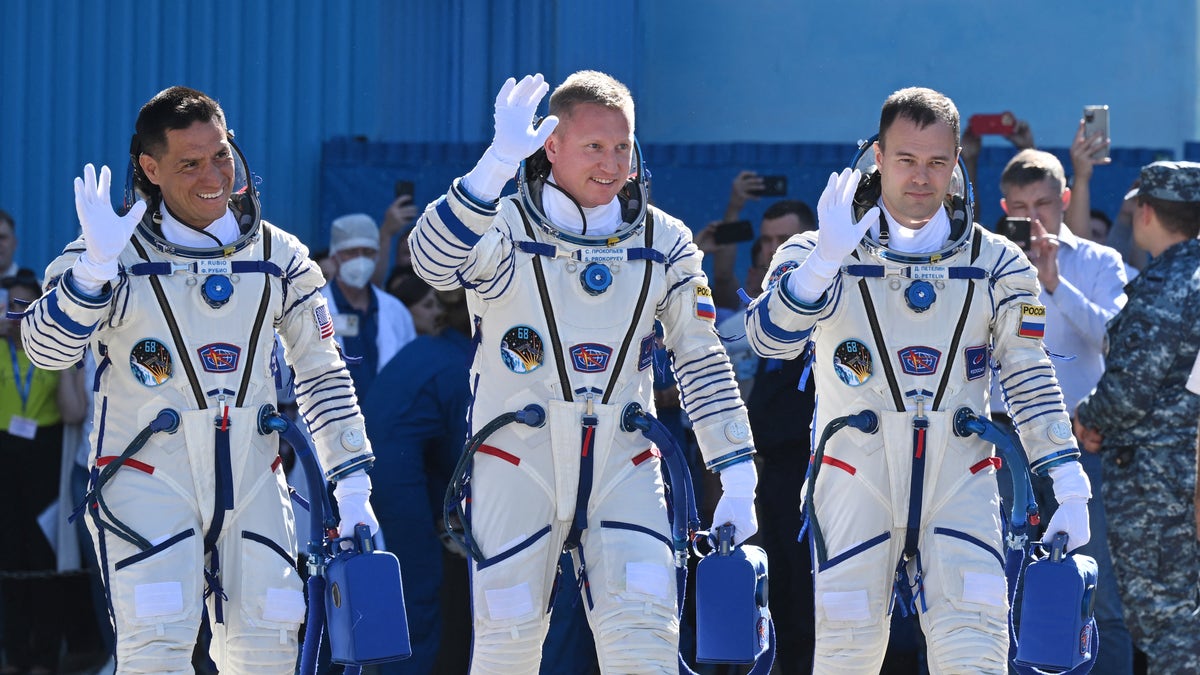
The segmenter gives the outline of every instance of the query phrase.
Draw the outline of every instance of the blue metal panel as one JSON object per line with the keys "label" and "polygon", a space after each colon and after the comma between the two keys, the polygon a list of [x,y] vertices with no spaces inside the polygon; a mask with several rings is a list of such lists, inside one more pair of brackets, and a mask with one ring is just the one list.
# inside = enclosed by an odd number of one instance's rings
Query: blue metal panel
{"label": "blue metal panel", "polygon": [[[732,176],[738,169],[816,163],[788,147],[798,140],[847,141],[847,134],[831,132],[844,117],[867,119],[899,72],[912,76],[909,60],[888,61],[865,47],[877,41],[855,39],[858,57],[871,63],[872,78],[843,77],[816,48],[827,43],[840,56],[855,22],[829,20],[850,9],[775,1],[756,9],[712,1],[612,0],[602,3],[532,0],[52,0],[0,0],[0,73],[3,95],[0,123],[7,140],[0,162],[0,206],[15,214],[20,242],[18,260],[41,268],[77,231],[71,184],[85,162],[111,165],[122,183],[129,139],[139,106],[163,87],[185,83],[219,98],[260,182],[266,216],[313,245],[321,245],[332,206],[344,197],[322,194],[321,143],[337,137],[360,137],[369,142],[482,144],[491,137],[492,98],[505,77],[540,71],[554,84],[578,68],[596,68],[611,73],[630,87],[639,105],[639,135],[644,142],[680,142],[667,151],[681,169],[661,173],[659,199],[695,203],[726,193],[727,180],[696,184],[679,179],[702,162]],[[1121,46],[1164,25],[1152,12],[1105,1],[1107,22],[1133,17],[1132,30],[1112,36]],[[476,158],[457,155],[446,163],[406,168],[418,182],[418,198],[432,198],[444,172],[458,173]],[[358,192],[354,209],[382,215],[396,174],[343,188]],[[1154,123],[1131,105],[1118,106],[1143,127],[1192,130],[1181,122],[1194,105],[1169,105],[1138,93],[1158,113],[1179,109],[1174,126]],[[1163,49],[1195,54],[1195,22],[1173,20]],[[1106,88],[1087,96],[1068,96],[1072,116],[1082,98],[1120,105],[1104,68],[1096,71]],[[689,149],[685,144],[728,140],[789,141],[766,150],[726,144]],[[1163,61],[1149,84],[1192,80],[1164,66],[1184,58]],[[1097,172],[1095,180],[1128,183],[1115,167]],[[984,108],[983,95],[968,87],[962,106]],[[1065,103],[1042,97],[1024,106],[1033,112]],[[1115,204],[1096,188],[1096,204],[1113,211]],[[844,81],[862,94],[855,98],[831,85]],[[1060,53],[1073,54],[1077,38],[1067,35]],[[948,0],[925,0],[934,16],[933,7],[951,4]],[[822,155],[822,165],[841,163],[840,157]],[[1020,78],[1021,68],[995,69]],[[829,115],[828,102],[838,101],[837,114]],[[1181,96],[1195,98],[1194,83]],[[1183,15],[1195,16],[1195,0]]]}
{"label": "blue metal panel", "polygon": [[0,108],[0,125],[10,137],[0,161],[0,207],[11,211],[18,222],[18,261],[40,270],[78,231],[71,184],[86,162],[109,165],[114,171],[114,199],[119,199],[128,160],[128,144],[139,107],[159,90],[178,83],[201,89],[219,100],[261,184],[266,217],[308,240],[318,225],[318,171],[321,139],[337,135],[379,135],[390,122],[383,116],[380,92],[390,89],[391,69],[380,62],[380,42],[393,31],[379,20],[390,15],[393,20],[426,3],[359,0],[341,3],[307,0],[284,2],[217,0],[206,2],[111,0],[101,3],[82,0],[5,0],[0,3],[0,25],[5,26],[5,40],[0,41],[4,104]]}

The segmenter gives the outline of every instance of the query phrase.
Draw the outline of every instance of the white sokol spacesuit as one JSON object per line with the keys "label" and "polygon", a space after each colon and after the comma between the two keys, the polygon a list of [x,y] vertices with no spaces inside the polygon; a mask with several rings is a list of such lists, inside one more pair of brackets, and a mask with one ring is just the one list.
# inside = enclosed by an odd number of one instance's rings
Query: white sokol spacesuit
{"label": "white sokol spacesuit", "polygon": [[242,234],[224,247],[192,248],[167,241],[161,231],[166,209],[146,214],[119,257],[120,275],[96,298],[78,291],[71,268],[85,248],[84,239],[75,240],[46,270],[47,291],[22,319],[27,352],[39,367],[58,369],[74,366],[90,345],[97,362],[95,420],[91,436],[93,485],[164,409],[178,414],[178,427],[153,433],[96,492],[102,501],[90,503],[85,516],[96,545],[115,626],[119,672],[192,673],[191,653],[205,609],[214,634],[212,655],[222,673],[292,673],[295,668],[298,628],[304,618],[305,604],[298,570],[296,529],[275,435],[259,431],[262,407],[277,403],[271,355],[277,331],[295,373],[297,398],[329,480],[369,466],[373,459],[348,374],[332,340],[332,321],[319,289],[324,279],[298,239],[259,220],[253,195],[235,195],[228,214]]}
{"label": "white sokol spacesuit", "polygon": [[[950,239],[934,253],[907,256],[880,244],[880,228],[901,229],[886,213],[841,265],[822,298],[803,303],[789,289],[789,277],[814,252],[819,232],[798,234],[777,251],[762,293],[748,309],[747,334],[756,351],[765,358],[797,358],[809,348],[819,396],[813,427],[816,438],[829,437],[815,452],[805,492],[814,558],[816,641],[816,673],[878,673],[887,644],[890,613],[902,604],[918,610],[927,639],[931,673],[1005,672],[1008,610],[993,446],[975,436],[956,436],[952,418],[962,408],[987,416],[991,361],[997,363],[1013,419],[1035,472],[1078,455],[1051,362],[1041,344],[1045,309],[1038,303],[1037,273],[1017,246],[973,224],[961,198],[925,226],[947,228]],[[841,428],[841,417],[866,411],[876,413],[878,429]]]}
{"label": "white sokol spacesuit", "polygon": [[632,179],[620,201],[625,220],[604,236],[574,234],[552,223],[548,201],[566,199],[547,186],[546,177],[522,165],[521,195],[486,204],[468,193],[461,179],[422,215],[409,239],[415,271],[438,289],[466,288],[477,347],[470,375],[474,397],[469,420],[474,434],[499,415],[533,404],[546,408],[547,422],[540,428],[511,424],[492,434],[474,456],[470,487],[469,524],[483,559],[471,565],[474,624],[472,673],[537,673],[560,554],[566,544],[581,569],[581,587],[558,590],[583,593],[603,673],[675,672],[679,633],[675,563],[659,459],[641,432],[622,430],[622,413],[630,403],[653,410],[652,375],[656,319],[662,323],[682,397],[708,468],[718,470],[753,453],[748,423],[728,359],[714,331],[714,307],[690,232],[681,222],[645,204],[644,184]]}

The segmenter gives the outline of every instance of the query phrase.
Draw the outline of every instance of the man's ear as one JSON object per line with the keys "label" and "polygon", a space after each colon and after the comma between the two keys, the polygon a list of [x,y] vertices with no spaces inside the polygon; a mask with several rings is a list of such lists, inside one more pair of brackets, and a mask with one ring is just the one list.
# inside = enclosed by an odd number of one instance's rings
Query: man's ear
{"label": "man's ear", "polygon": [[1000,204],[1002,208],[1002,209],[1006,215],[1008,214],[1008,210],[1006,202],[1006,199],[1002,197],[1000,200]]}
{"label": "man's ear", "polygon": [[1071,191],[1069,187],[1065,187],[1063,191],[1062,198],[1062,204],[1064,211],[1069,207],[1071,196]]}
{"label": "man's ear", "polygon": [[159,166],[157,162],[152,156],[147,153],[141,153],[138,157],[139,164],[143,172],[151,183],[155,185],[159,184],[157,177]]}

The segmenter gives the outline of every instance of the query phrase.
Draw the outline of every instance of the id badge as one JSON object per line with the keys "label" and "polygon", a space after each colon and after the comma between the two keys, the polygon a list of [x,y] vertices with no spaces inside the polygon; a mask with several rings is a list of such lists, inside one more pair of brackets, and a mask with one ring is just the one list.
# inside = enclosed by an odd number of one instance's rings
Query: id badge
{"label": "id badge", "polygon": [[9,425],[8,432],[14,436],[30,440],[34,439],[38,429],[36,421],[32,419],[22,417],[17,415],[13,415]]}
{"label": "id badge", "polygon": [[345,337],[357,337],[360,331],[359,318],[356,314],[339,314],[334,317],[334,325],[336,334]]}

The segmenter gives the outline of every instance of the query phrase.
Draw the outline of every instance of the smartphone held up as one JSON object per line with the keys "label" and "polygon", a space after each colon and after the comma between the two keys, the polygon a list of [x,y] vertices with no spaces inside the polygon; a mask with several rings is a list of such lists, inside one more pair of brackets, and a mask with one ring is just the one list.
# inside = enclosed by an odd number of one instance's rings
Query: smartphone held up
{"label": "smartphone held up", "polygon": [[1000,224],[998,228],[997,233],[1007,238],[1015,243],[1024,251],[1029,252],[1032,239],[1031,222],[1031,218],[1025,217],[1007,217]]}
{"label": "smartphone held up", "polygon": [[[1104,139],[1110,139],[1109,116],[1109,105],[1088,105],[1083,108],[1084,136],[1089,139],[1097,135]],[[1092,154],[1092,160],[1103,160],[1109,158],[1109,148],[1105,147]]]}
{"label": "smartphone held up", "polygon": [[713,241],[717,244],[728,244],[749,241],[754,238],[754,230],[751,222],[747,220],[738,220],[740,221],[725,222],[718,224],[715,229],[713,235]]}
{"label": "smartphone held up", "polygon": [[1002,113],[988,114],[979,114],[971,115],[968,121],[968,130],[976,136],[993,135],[1009,136],[1013,134],[1017,121],[1014,114],[1006,111]]}
{"label": "smartphone held up", "polygon": [[761,190],[751,190],[750,194],[759,197],[778,197],[787,195],[788,184],[786,175],[760,175],[763,186]]}

